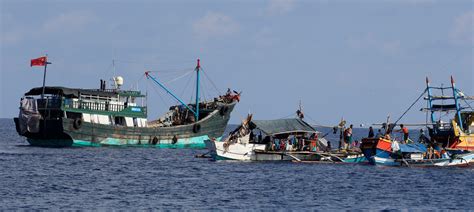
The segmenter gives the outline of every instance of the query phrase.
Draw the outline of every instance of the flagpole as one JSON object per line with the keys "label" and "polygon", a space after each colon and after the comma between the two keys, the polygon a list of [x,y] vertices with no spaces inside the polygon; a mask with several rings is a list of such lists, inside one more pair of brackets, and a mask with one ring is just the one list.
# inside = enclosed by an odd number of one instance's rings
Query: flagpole
{"label": "flagpole", "polygon": [[47,53],[46,55],[46,59],[44,69],[43,83],[42,92],[41,98],[44,99],[45,88],[45,84],[46,74],[48,61],[47,60]]}
{"label": "flagpole", "polygon": [[45,80],[46,76],[47,66],[48,63],[47,62],[45,63],[44,72],[43,82],[42,93],[41,98],[44,99],[45,87]]}

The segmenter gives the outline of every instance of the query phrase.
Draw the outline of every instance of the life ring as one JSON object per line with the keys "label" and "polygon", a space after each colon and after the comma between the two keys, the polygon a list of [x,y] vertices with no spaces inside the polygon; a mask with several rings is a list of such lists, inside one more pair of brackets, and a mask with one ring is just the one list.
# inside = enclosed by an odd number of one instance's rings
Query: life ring
{"label": "life ring", "polygon": [[155,145],[159,142],[157,137],[155,136],[152,140],[152,144]]}
{"label": "life ring", "polygon": [[199,124],[195,124],[193,127],[193,131],[194,133],[198,133],[201,129],[201,125]]}
{"label": "life ring", "polygon": [[77,130],[81,128],[83,123],[81,122],[83,122],[82,119],[78,118],[76,118],[73,123],[74,130],[75,129]]}
{"label": "life ring", "polygon": [[225,114],[227,113],[229,109],[228,106],[224,106],[220,108],[220,112],[219,110],[221,116],[227,115]]}
{"label": "life ring", "polygon": [[174,135],[172,139],[172,144],[176,144],[178,141],[178,139],[176,135]]}

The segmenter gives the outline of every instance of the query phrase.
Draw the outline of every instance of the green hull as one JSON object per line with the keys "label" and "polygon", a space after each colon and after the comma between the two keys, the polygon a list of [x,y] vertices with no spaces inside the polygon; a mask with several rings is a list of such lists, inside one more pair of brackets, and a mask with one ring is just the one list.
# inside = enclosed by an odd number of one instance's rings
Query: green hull
{"label": "green hull", "polygon": [[353,158],[347,158],[343,160],[343,162],[348,163],[359,163],[368,162],[368,161],[365,157],[364,155],[361,156]]}
{"label": "green hull", "polygon": [[[205,148],[205,140],[215,139],[220,140],[225,130],[235,103],[226,105],[228,108],[224,114],[217,109],[208,116],[193,124],[167,127],[131,127],[90,123],[85,121],[78,127],[74,119],[65,118],[40,120],[39,124],[40,128],[38,133],[32,133],[28,132],[19,135],[25,136],[30,144],[36,146],[53,147],[84,146],[88,147],[95,146],[119,146],[167,148]],[[17,130],[20,133],[18,125],[18,119],[14,118],[17,125]]]}
{"label": "green hull", "polygon": [[[79,147],[92,147],[109,146],[138,147],[161,148],[178,148],[176,149],[184,148],[205,149],[205,140],[207,140],[210,138],[207,136],[202,136],[186,139],[178,139],[178,141],[174,143],[168,140],[166,144],[163,140],[161,143],[155,145],[146,143],[139,144],[138,140],[121,140],[109,138],[105,140],[100,143],[95,143],[90,141],[78,140],[74,140],[72,146]],[[220,141],[221,137],[215,139]]]}

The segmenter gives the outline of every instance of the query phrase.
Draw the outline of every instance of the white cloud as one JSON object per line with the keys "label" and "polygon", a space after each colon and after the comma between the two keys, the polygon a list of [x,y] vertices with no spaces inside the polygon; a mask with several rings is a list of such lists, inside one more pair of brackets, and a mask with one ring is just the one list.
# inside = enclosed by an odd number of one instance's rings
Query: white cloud
{"label": "white cloud", "polygon": [[450,37],[454,43],[463,44],[465,43],[469,44],[474,45],[474,11],[470,11],[463,14],[455,18],[454,23],[454,25],[450,33]]}
{"label": "white cloud", "polygon": [[208,12],[207,14],[193,23],[193,30],[196,35],[202,38],[207,38],[224,36],[229,35],[236,33],[240,31],[240,24],[234,20],[230,17],[220,13],[212,12]]}
{"label": "white cloud", "polygon": [[98,18],[90,12],[86,11],[73,11],[68,13],[63,13],[57,16],[46,21],[43,25],[42,30],[46,33],[50,32],[67,31],[79,31]]}
{"label": "white cloud", "polygon": [[295,6],[295,0],[270,0],[268,5],[266,9],[266,13],[269,15],[278,15],[287,13],[293,10]]}

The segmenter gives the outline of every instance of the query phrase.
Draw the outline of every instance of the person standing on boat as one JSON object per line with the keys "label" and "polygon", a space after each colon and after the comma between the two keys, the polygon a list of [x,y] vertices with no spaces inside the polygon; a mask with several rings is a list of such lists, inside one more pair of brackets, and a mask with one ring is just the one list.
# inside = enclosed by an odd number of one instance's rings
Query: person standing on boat
{"label": "person standing on boat", "polygon": [[397,132],[402,132],[403,134],[403,140],[406,144],[408,141],[409,135],[409,131],[407,127],[406,127],[402,124],[400,124],[400,130],[397,130]]}
{"label": "person standing on boat", "polygon": [[369,129],[368,138],[374,138],[375,134],[374,136],[374,131],[372,126],[370,126]]}
{"label": "person standing on boat", "polygon": [[376,135],[376,138],[383,138],[384,136],[383,132],[382,134],[382,129],[378,129],[378,131]]}
{"label": "person standing on boat", "polygon": [[352,141],[352,136],[353,132],[352,131],[353,125],[351,124],[349,128],[347,128],[344,132],[344,138],[345,144],[343,145],[345,145],[344,149],[349,149]]}

